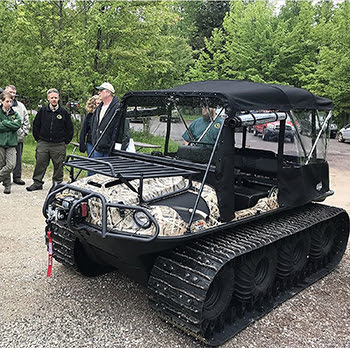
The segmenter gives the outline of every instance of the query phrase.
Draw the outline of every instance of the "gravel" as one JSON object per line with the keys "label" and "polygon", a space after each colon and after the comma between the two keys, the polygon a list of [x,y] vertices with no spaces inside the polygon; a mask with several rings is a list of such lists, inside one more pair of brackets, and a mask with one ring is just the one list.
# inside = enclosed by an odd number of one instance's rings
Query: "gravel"
{"label": "gravel", "polygon": [[[6,195],[0,191],[0,230],[0,347],[153,347],[202,347],[202,344],[162,320],[148,307],[147,290],[117,272],[94,278],[86,278],[66,268],[54,260],[52,276],[47,279],[47,253],[44,241],[44,220],[41,210],[47,190],[27,192],[24,186],[13,185],[12,194]],[[350,347],[350,258],[348,249],[337,270],[283,304],[267,315],[247,328],[223,345],[227,347]],[[331,171],[332,179],[335,184],[338,178],[349,178],[350,171]],[[344,189],[348,198],[350,189],[348,184]],[[335,196],[332,202],[335,206],[337,201]],[[346,208],[350,212],[347,199]]]}

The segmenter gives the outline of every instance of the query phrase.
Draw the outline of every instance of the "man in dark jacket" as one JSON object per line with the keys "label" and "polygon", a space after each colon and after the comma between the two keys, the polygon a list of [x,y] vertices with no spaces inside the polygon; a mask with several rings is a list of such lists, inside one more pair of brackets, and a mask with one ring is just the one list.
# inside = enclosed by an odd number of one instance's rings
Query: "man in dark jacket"
{"label": "man in dark jacket", "polygon": [[54,167],[53,180],[53,184],[63,182],[63,165],[66,154],[66,145],[72,140],[73,134],[73,126],[70,115],[67,110],[66,110],[59,105],[59,92],[55,89],[49,89],[47,92],[47,96],[49,103],[49,105],[42,107],[38,112],[33,123],[33,136],[37,142],[36,153],[36,164],[33,175],[33,184],[25,189],[29,191],[41,190],[44,182],[43,179],[51,158]]}
{"label": "man in dark jacket", "polygon": [[[129,122],[121,122],[121,120],[116,113],[116,112],[120,105],[118,98],[114,95],[115,91],[113,86],[109,83],[105,82],[101,86],[96,87],[99,91],[101,102],[94,112],[92,120],[92,137],[93,145],[97,144],[92,156],[93,158],[102,157],[106,157],[110,155],[114,148],[125,150],[129,141]],[[102,139],[100,138],[103,133]]]}

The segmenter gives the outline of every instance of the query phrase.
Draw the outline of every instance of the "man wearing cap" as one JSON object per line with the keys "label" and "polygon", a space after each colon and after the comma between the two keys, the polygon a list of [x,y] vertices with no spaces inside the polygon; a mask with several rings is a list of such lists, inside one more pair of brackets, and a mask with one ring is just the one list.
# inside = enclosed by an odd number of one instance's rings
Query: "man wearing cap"
{"label": "man wearing cap", "polygon": [[21,118],[21,126],[17,132],[18,140],[18,144],[16,148],[16,165],[14,169],[12,174],[14,183],[20,185],[25,185],[25,182],[21,179],[22,173],[22,160],[23,146],[25,138],[28,134],[30,129],[30,123],[28,113],[26,108],[24,104],[19,101],[15,98],[17,93],[15,85],[9,85],[5,87],[5,91],[9,92],[13,97],[13,101],[11,106],[15,112],[17,112]]}
{"label": "man wearing cap", "polygon": [[92,122],[92,138],[93,144],[96,148],[92,154],[93,158],[109,156],[115,145],[115,143],[120,145],[120,149],[126,149],[129,141],[129,122],[121,122],[120,118],[116,113],[120,105],[118,98],[114,95],[115,91],[113,86],[109,82],[105,82],[96,88],[98,89],[101,102],[94,112]]}
{"label": "man wearing cap", "polygon": [[44,182],[43,179],[50,160],[52,160],[54,168],[53,178],[53,184],[60,183],[63,181],[63,165],[66,154],[66,145],[72,140],[73,134],[73,126],[70,115],[67,111],[59,105],[59,93],[57,89],[52,88],[47,91],[47,97],[49,104],[41,108],[38,112],[33,123],[33,136],[37,142],[36,153],[36,163],[33,175],[33,184],[25,189],[29,191],[41,190]]}

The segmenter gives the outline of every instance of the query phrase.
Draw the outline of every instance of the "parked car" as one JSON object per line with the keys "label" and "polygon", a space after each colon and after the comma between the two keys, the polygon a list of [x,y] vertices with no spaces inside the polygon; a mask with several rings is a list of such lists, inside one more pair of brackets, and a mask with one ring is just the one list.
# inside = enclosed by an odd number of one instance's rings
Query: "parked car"
{"label": "parked car", "polygon": [[144,123],[150,121],[150,120],[152,116],[161,115],[166,111],[165,109],[156,107],[154,108],[145,109],[145,108],[140,107],[138,108],[132,108],[128,110],[127,111],[127,117],[131,123]]}
{"label": "parked car", "polygon": [[69,111],[73,112],[71,111],[76,111],[78,110],[80,106],[78,101],[69,101],[66,103],[66,107]]}
{"label": "parked car", "polygon": [[30,101],[29,97],[23,96],[18,96],[17,94],[16,99],[18,100],[24,104],[27,109],[31,108],[30,107],[31,102]]}
{"label": "parked car", "polygon": [[350,139],[350,124],[348,124],[342,128],[339,132],[337,138],[339,142],[349,141]]}
{"label": "parked car", "polygon": [[[254,136],[261,135],[263,140],[266,141],[277,141],[279,136],[280,122],[281,121],[276,121],[274,122],[270,122],[263,124],[258,125],[254,125],[253,130],[253,132]],[[289,139],[292,144],[294,141],[294,131],[295,133],[294,127],[289,117],[288,117],[286,121],[285,134],[285,139]]]}
{"label": "parked car", "polygon": [[[180,122],[180,117],[177,110],[172,110],[171,117],[171,122],[176,123]],[[166,115],[161,115],[159,119],[161,123],[162,122],[166,122],[168,118],[168,116]]]}

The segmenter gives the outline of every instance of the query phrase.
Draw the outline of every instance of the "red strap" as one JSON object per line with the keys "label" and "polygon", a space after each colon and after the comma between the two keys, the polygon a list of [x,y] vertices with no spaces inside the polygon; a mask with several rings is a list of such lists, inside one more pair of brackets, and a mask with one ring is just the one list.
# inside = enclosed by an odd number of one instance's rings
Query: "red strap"
{"label": "red strap", "polygon": [[51,231],[47,231],[48,241],[48,264],[47,277],[49,277],[51,276],[52,266],[52,253],[53,249],[52,246],[52,240]]}

